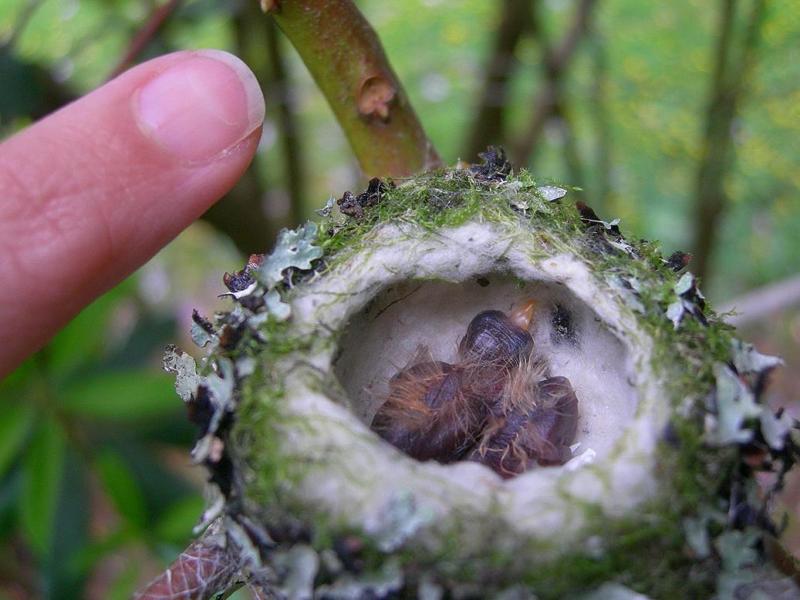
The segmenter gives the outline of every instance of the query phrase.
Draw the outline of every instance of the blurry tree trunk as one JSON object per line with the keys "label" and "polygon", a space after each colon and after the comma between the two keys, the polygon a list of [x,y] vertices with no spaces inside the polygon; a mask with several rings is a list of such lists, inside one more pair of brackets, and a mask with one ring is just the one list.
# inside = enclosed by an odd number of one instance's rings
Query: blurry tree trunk
{"label": "blurry tree trunk", "polygon": [[[265,30],[268,52],[272,69],[272,78],[269,84],[270,89],[266,93],[267,98],[272,100],[276,108],[282,144],[286,182],[290,199],[289,221],[291,226],[297,225],[304,219],[304,210],[306,179],[305,156],[295,113],[295,105],[292,86],[288,76],[277,28],[273,21],[259,17],[258,20]],[[255,9],[255,5],[249,5]]]}
{"label": "blurry tree trunk", "polygon": [[[527,167],[538,144],[547,121],[553,114],[555,109],[561,102],[562,89],[567,70],[582,39],[587,32],[592,11],[597,0],[580,0],[572,23],[556,48],[546,43],[542,44],[544,76],[543,88],[536,99],[532,102],[533,109],[528,124],[512,149],[512,160],[520,167]],[[544,33],[542,26],[535,27],[541,37]]]}
{"label": "blurry tree trunk", "polygon": [[557,120],[560,135],[563,146],[562,150],[565,168],[569,182],[573,185],[581,188],[585,187],[583,162],[581,158],[569,111],[563,98],[560,96],[553,108],[553,118]]}
{"label": "blurry tree trunk", "polygon": [[520,41],[532,26],[531,6],[537,0],[504,0],[500,9],[500,19],[485,69],[485,76],[483,87],[465,148],[464,159],[471,161],[490,144],[504,144],[506,140],[505,118],[507,109],[509,80],[516,66],[515,51]]}
{"label": "blurry tree trunk", "polygon": [[226,234],[243,254],[261,253],[269,248],[278,231],[278,226],[267,218],[264,208],[264,203],[266,191],[258,172],[257,157],[234,187],[201,217],[220,231]]}
{"label": "blurry tree trunk", "polygon": [[706,124],[696,181],[693,244],[693,271],[701,277],[708,276],[711,254],[716,240],[718,223],[727,201],[724,185],[725,176],[733,160],[732,125],[752,68],[766,9],[766,0],[754,0],[744,33],[740,51],[736,53],[736,40],[735,31],[738,0],[720,0],[720,20],[714,59],[714,69],[709,95]]}
{"label": "blurry tree trunk", "polygon": [[788,278],[748,292],[717,307],[718,314],[733,313],[725,316],[724,321],[736,327],[739,327],[771,317],[780,312],[800,305],[800,274],[796,274]]}
{"label": "blurry tree trunk", "polygon": [[[236,186],[218,203],[205,214],[204,218],[229,235],[244,254],[263,252],[268,248],[281,228],[296,224],[302,220],[305,190],[304,159],[291,100],[290,86],[274,23],[263,17],[256,3],[247,1],[242,3],[233,20],[237,53],[255,73],[265,95],[268,113],[278,124],[284,164],[284,178],[289,194],[289,208],[285,215],[279,215],[275,218],[268,217],[264,205],[268,198],[262,163],[256,158]],[[270,177],[271,185],[276,187],[278,178]]]}
{"label": "blurry tree trunk", "polygon": [[595,26],[592,30],[591,45],[593,64],[593,76],[589,106],[595,129],[595,144],[594,169],[596,176],[592,190],[591,202],[597,212],[602,215],[607,210],[611,189],[612,147],[611,138],[610,115],[608,104],[608,60],[605,40]]}

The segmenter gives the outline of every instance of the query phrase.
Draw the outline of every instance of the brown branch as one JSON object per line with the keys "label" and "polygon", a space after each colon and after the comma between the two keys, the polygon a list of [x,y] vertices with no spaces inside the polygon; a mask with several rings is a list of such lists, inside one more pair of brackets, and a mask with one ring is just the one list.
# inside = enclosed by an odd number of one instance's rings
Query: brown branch
{"label": "brown branch", "polygon": [[720,22],[715,53],[714,73],[710,90],[706,126],[695,187],[694,228],[693,237],[694,271],[701,277],[707,276],[712,252],[716,241],[718,223],[727,201],[724,185],[724,179],[733,161],[732,124],[742,99],[743,91],[753,68],[754,59],[766,10],[766,0],[754,0],[744,36],[740,57],[734,57],[734,35],[737,0],[721,0]]}
{"label": "brown branch", "polygon": [[114,78],[129,68],[163,27],[170,17],[178,8],[183,0],[167,0],[164,4],[155,8],[147,20],[131,40],[126,51],[108,77],[109,80]]}
{"label": "brown branch", "polygon": [[524,34],[532,28],[531,0],[504,0],[502,4],[500,20],[485,71],[485,78],[479,102],[466,144],[464,158],[475,161],[479,152],[483,151],[490,145],[504,145],[506,140],[505,122],[510,76],[518,64],[514,56],[517,47]]}
{"label": "brown branch", "polygon": [[[547,120],[553,113],[555,107],[559,104],[562,93],[563,79],[581,40],[587,32],[592,11],[597,0],[581,0],[577,8],[572,24],[557,47],[553,48],[546,42],[542,44],[543,49],[544,87],[533,103],[534,108],[527,126],[512,150],[512,157],[516,165],[524,167],[529,164],[532,155],[538,143]],[[537,27],[540,37],[544,35],[543,27]]]}
{"label": "brown branch", "polygon": [[279,229],[279,225],[267,218],[263,206],[266,195],[265,187],[259,173],[258,159],[256,158],[234,187],[218,202],[211,207],[201,218],[228,236],[245,256],[254,253],[263,253],[271,244]]}
{"label": "brown branch", "polygon": [[295,113],[295,104],[283,54],[275,24],[272,20],[259,19],[266,29],[265,33],[272,74],[271,86],[277,110],[282,143],[287,185],[290,197],[290,219],[293,226],[301,223],[304,218],[305,187],[306,175],[304,155]]}
{"label": "brown branch", "polygon": [[800,304],[800,274],[779,282],[773,283],[749,292],[724,304],[717,308],[719,313],[726,313],[735,311],[737,314],[726,316],[724,320],[734,326],[740,326],[764,319],[784,310]]}
{"label": "brown branch", "polygon": [[584,172],[583,163],[581,159],[572,125],[571,119],[563,98],[559,98],[553,109],[553,117],[558,120],[558,124],[563,144],[563,156],[568,179],[572,185],[583,188],[584,186]]}
{"label": "brown branch", "polygon": [[[241,252],[246,255],[262,252],[270,246],[280,228],[292,225],[301,220],[302,198],[304,187],[301,149],[295,134],[292,142],[292,158],[286,157],[286,177],[291,196],[291,207],[288,215],[269,218],[264,208],[264,203],[268,196],[268,183],[274,187],[276,183],[272,177],[266,184],[262,162],[257,157],[233,189],[206,213],[203,218],[231,238]],[[246,2],[233,16],[233,26],[236,52],[254,72],[267,99],[267,110],[279,112],[278,120],[281,125],[281,135],[285,151],[289,144],[285,139],[287,132],[284,110],[281,106],[287,104],[283,99],[287,83],[285,72],[277,75],[275,68],[277,59],[271,54],[275,49],[269,43],[271,30],[274,36],[275,25],[270,19],[264,19],[256,3]],[[295,133],[293,115],[289,114],[289,125],[291,132]],[[266,37],[268,47],[266,54],[263,47]]]}
{"label": "brown branch", "polygon": [[592,195],[592,205],[599,214],[603,214],[606,210],[611,192],[611,180],[612,148],[607,91],[608,73],[608,62],[605,41],[599,32],[593,27],[592,35],[593,79],[591,91],[590,110],[593,119],[595,132],[595,147],[594,158],[596,177]]}
{"label": "brown branch", "polygon": [[297,50],[329,103],[353,150],[366,176],[405,176],[438,166],[441,162],[425,133],[398,79],[392,69],[376,34],[351,0],[262,0],[263,9],[270,13]]}

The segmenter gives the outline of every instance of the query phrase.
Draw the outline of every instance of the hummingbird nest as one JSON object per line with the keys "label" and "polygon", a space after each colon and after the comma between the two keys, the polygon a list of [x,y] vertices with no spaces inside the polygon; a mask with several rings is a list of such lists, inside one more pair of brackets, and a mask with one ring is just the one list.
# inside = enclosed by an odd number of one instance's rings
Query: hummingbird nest
{"label": "hummingbird nest", "polygon": [[[193,335],[208,354],[200,364],[173,347],[164,361],[201,432],[193,457],[208,466],[216,495],[202,521],[212,527],[196,544],[219,548],[225,568],[207,576],[202,598],[241,581],[278,598],[488,598],[633,597],[633,591],[656,598],[793,593],[792,584],[775,570],[768,551],[779,529],[769,503],[798,454],[796,423],[760,403],[767,373],[780,362],[741,342],[707,305],[682,255],[663,259],[656,244],[624,238],[617,221],[605,222],[563,188],[539,182],[527,172],[511,173],[501,154],[492,151],[479,168],[434,171],[400,182],[371,182],[367,192],[327,203],[320,222],[282,233],[272,254],[252,257],[243,271],[225,276],[233,308],[208,320],[196,315]],[[770,481],[759,489],[756,476]]]}

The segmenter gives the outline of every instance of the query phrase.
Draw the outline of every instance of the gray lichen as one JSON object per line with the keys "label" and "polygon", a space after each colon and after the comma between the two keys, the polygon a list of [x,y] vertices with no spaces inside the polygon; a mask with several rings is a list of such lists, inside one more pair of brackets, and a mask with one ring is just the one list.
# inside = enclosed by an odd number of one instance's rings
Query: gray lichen
{"label": "gray lichen", "polygon": [[[209,354],[197,372],[187,355],[170,349],[164,366],[177,374],[176,390],[194,413],[202,434],[194,457],[207,465],[226,502],[223,512],[240,547],[248,537],[251,558],[288,596],[339,598],[381,597],[401,590],[436,597],[441,592],[486,597],[511,591],[546,598],[591,593],[593,598],[701,596],[716,592],[722,598],[757,582],[767,564],[762,541],[774,532],[766,497],[752,493],[757,471],[774,471],[779,479],[798,457],[795,422],[764,407],[759,396],[765,375],[780,362],[739,341],[707,306],[692,274],[662,258],[656,245],[625,239],[616,220],[602,221],[586,206],[573,207],[565,188],[541,184],[525,171],[512,177],[495,156],[480,170],[447,170],[422,175],[396,186],[377,184],[355,218],[338,213],[330,201],[322,223],[283,233],[272,255],[252,258],[241,272],[225,277],[235,308],[199,325],[195,337]],[[505,483],[481,465],[418,463],[388,446],[367,428],[387,376],[422,339],[444,352],[456,336],[448,323],[487,303],[495,305],[532,292],[569,315],[570,335],[563,334],[564,315],[544,319],[533,333],[556,366],[573,378],[581,405],[584,429],[579,440],[592,454],[561,467],[536,469]],[[731,572],[745,569],[749,576],[737,580]]]}

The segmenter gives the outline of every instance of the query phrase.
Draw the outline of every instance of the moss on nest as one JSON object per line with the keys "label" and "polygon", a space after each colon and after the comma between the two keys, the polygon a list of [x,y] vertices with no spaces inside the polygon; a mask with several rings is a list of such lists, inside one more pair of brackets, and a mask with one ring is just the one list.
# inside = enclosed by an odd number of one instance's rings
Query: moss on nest
{"label": "moss on nest", "polygon": [[[248,568],[269,570],[280,583],[292,569],[274,564],[275,551],[302,546],[320,559],[310,580],[327,597],[348,597],[401,591],[410,597],[424,589],[483,598],[518,584],[542,598],[571,596],[612,580],[654,597],[687,596],[702,597],[766,578],[762,539],[775,531],[768,517],[768,499],[754,493],[755,472],[774,469],[782,473],[797,459],[796,428],[757,404],[765,376],[776,362],[751,352],[706,305],[690,273],[663,258],[656,243],[626,240],[615,222],[603,222],[586,206],[575,206],[565,188],[546,186],[524,171],[515,175],[474,170],[439,170],[381,187],[355,219],[337,213],[330,202],[318,227],[308,226],[279,240],[278,247],[268,258],[252,260],[231,289],[235,309],[215,317],[205,345],[210,354],[197,374],[179,370],[179,384],[197,387],[187,402],[197,404],[210,395],[206,413],[223,412],[228,418],[200,420],[201,440],[220,439],[224,452],[195,454],[218,478],[221,463],[230,462],[223,513],[230,529],[256,522],[274,546],[259,548],[258,535],[247,533],[259,552]],[[443,466],[413,465],[390,450],[349,412],[352,402],[333,369],[347,322],[390,282],[395,275],[363,277],[373,287],[357,289],[362,270],[384,259],[384,248],[418,243],[474,226],[476,231],[502,232],[514,246],[491,246],[493,268],[528,284],[520,272],[520,259],[539,267],[552,257],[567,256],[569,266],[588,266],[590,288],[598,292],[598,314],[617,313],[605,325],[637,352],[637,389],[643,398],[634,420],[646,424],[660,423],[652,461],[641,464],[658,489],[631,503],[624,498],[581,501],[573,492],[563,495],[562,519],[579,514],[580,527],[564,534],[569,543],[515,530],[500,510],[513,504],[512,492],[488,493],[482,532],[493,531],[478,543],[473,538],[481,509],[453,498],[451,513],[425,495],[423,482],[447,481]],[[352,441],[352,452],[374,452],[382,466],[395,465],[400,478],[408,478],[409,495],[395,495],[382,504],[369,498],[382,495],[352,471],[346,451]],[[631,452],[622,441],[595,471],[605,489],[626,489],[616,484]],[[464,276],[419,265],[406,268],[414,281],[455,280]],[[214,398],[214,377],[232,384],[230,393]],[[746,536],[739,545],[754,551],[733,553],[730,535]],[[223,344],[226,329],[238,331],[235,343]],[[357,503],[333,511],[339,496]],[[666,411],[668,419],[650,418],[643,411]],[[336,278],[349,278],[345,286],[325,285]],[[234,366],[228,376],[219,368],[222,360]],[[628,436],[648,430],[631,426]],[[723,432],[735,442],[721,443]],[[357,485],[368,489],[349,494]]]}

